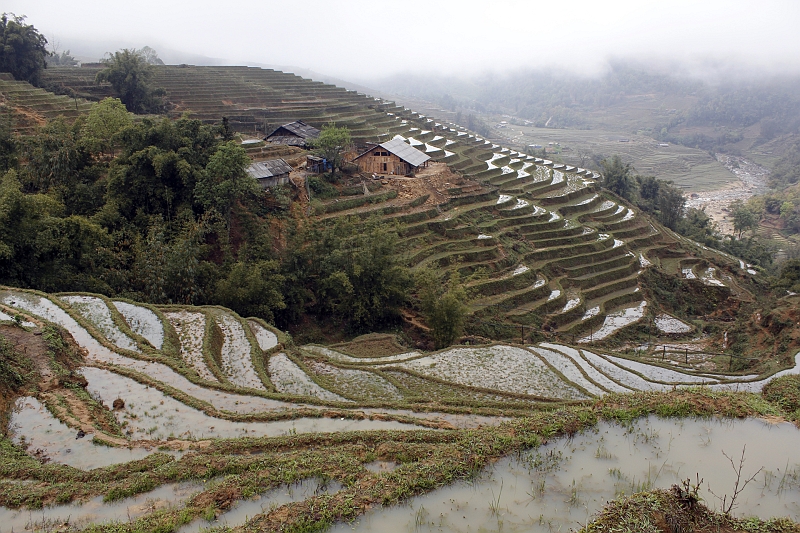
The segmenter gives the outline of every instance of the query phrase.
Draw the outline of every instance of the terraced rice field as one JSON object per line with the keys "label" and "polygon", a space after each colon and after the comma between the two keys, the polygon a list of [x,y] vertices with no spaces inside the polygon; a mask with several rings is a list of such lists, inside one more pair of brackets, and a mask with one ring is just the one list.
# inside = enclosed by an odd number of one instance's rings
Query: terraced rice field
{"label": "terraced rice field", "polygon": [[[762,376],[732,376],[709,374],[708,370],[685,365],[679,367],[619,356],[596,348],[580,349],[561,344],[545,343],[530,346],[490,345],[479,347],[456,347],[433,353],[410,351],[394,355],[370,357],[354,356],[337,348],[309,345],[290,350],[291,357],[277,345],[256,356],[242,325],[247,323],[232,313],[215,309],[166,307],[161,329],[181,340],[177,353],[171,354],[145,345],[141,351],[122,350],[103,333],[109,331],[108,307],[100,297],[88,295],[72,295],[55,298],[31,292],[8,289],[0,292],[0,302],[17,311],[31,324],[35,319],[53,322],[65,328],[87,352],[87,363],[103,369],[105,377],[94,382],[108,382],[110,374],[119,371],[131,392],[134,381],[169,394],[169,387],[187,395],[174,401],[193,398],[216,409],[242,413],[296,408],[297,397],[307,397],[312,404],[357,399],[362,402],[396,402],[398,406],[417,395],[416,388],[409,388],[390,376],[404,373],[424,382],[446,384],[455,391],[475,391],[514,398],[551,401],[584,399],[615,391],[660,389],[677,385],[704,385],[723,389],[738,386],[752,388]],[[215,348],[211,338],[216,334],[205,324],[208,314],[215,316],[227,342]],[[224,375],[223,384],[200,364],[228,360],[216,370]],[[261,328],[280,339],[283,334],[260,323]],[[280,402],[282,393],[291,395],[292,401]],[[255,378],[263,385],[253,387]]]}
{"label": "terraced rice field", "polygon": [[[557,408],[569,403],[583,409],[612,392],[669,391],[691,386],[714,391],[738,390],[756,392],[775,376],[800,373],[800,352],[795,357],[795,366],[770,375],[732,375],[712,372],[700,365],[657,362],[646,358],[634,358],[600,349],[559,344],[458,346],[431,353],[407,350],[395,341],[372,337],[332,346],[293,346],[281,332],[256,319],[247,320],[219,307],[117,305],[91,294],[51,295],[2,287],[0,301],[10,318],[14,313],[35,330],[49,321],[65,329],[84,351],[78,372],[86,382],[85,389],[62,389],[19,398],[10,419],[9,441],[40,459],[1,447],[4,461],[51,461],[46,476],[64,475],[58,464],[71,465],[70,475],[93,476],[91,468],[106,481],[67,484],[47,477],[32,483],[6,479],[9,470],[0,463],[0,517],[17,524],[23,512],[5,508],[34,505],[32,498],[61,491],[55,506],[42,512],[41,520],[70,514],[69,527],[82,527],[103,520],[150,520],[185,512],[185,520],[165,531],[195,531],[208,525],[254,525],[290,502],[308,502],[353,489],[337,468],[358,472],[359,483],[421,464],[406,454],[427,454],[440,438],[446,443],[464,427],[468,439],[517,417],[526,417],[550,405],[557,410],[542,416],[559,418],[572,411]],[[121,519],[114,504],[95,506],[78,502],[108,493],[114,498],[166,499],[165,507],[135,508]],[[270,493],[333,471],[334,481],[298,498],[273,498]],[[254,499],[237,492],[214,513],[203,513],[202,495],[218,494],[234,482],[237,487],[252,486]],[[265,485],[247,485],[272,471],[285,472]],[[173,484],[196,481],[200,468],[202,481],[170,496]],[[118,346],[123,334],[131,341],[140,337],[137,351]],[[133,468],[137,483],[119,473],[120,481],[107,472]],[[365,440],[374,439],[380,451],[361,454]],[[339,433],[326,445],[314,445],[320,435]],[[371,355],[361,347],[384,345],[384,353]],[[14,471],[23,476],[39,471],[30,466]],[[45,530],[46,523],[29,521],[24,525]],[[188,464],[190,474],[176,474]],[[324,470],[313,461],[327,461]]]}
{"label": "terraced rice field", "polygon": [[71,123],[75,118],[87,114],[91,106],[91,102],[83,98],[72,98],[68,96],[54,94],[42,89],[34,87],[26,82],[0,78],[0,102],[4,107],[4,113],[9,113],[11,120],[11,130],[23,135],[31,133],[38,127],[53,119],[60,117]]}
{"label": "terraced rice field", "polygon": [[[186,521],[164,531],[196,530],[229,513],[232,500],[240,503],[240,522],[255,530],[275,529],[267,517],[284,510],[247,506],[248,498],[330,471],[355,498],[374,485],[369,466],[379,456],[400,465],[398,476],[417,468],[426,469],[417,486],[430,486],[429,453],[448,455],[435,447],[463,427],[474,433],[552,406],[588,405],[611,393],[701,387],[701,391],[759,391],[770,378],[800,372],[800,353],[790,369],[773,368],[765,375],[737,375],[709,369],[707,357],[685,357],[685,363],[627,356],[610,348],[639,340],[649,324],[676,343],[702,328],[703,318],[683,316],[661,306],[645,280],[653,272],[689,283],[691,289],[716,290],[746,298],[756,271],[739,260],[691,242],[654,223],[629,204],[598,187],[595,174],[577,167],[558,165],[492,143],[462,129],[385,101],[281,72],[243,67],[158,67],[156,79],[176,108],[209,123],[227,116],[238,131],[251,132],[299,119],[318,127],[330,122],[349,127],[356,142],[388,140],[398,135],[456,174],[453,183],[422,205],[385,189],[339,211],[335,201],[324,203],[317,219],[374,215],[398,224],[401,239],[397,254],[412,270],[428,267],[469,277],[469,334],[525,342],[453,347],[433,353],[402,347],[388,355],[358,352],[351,344],[294,346],[288,336],[266,324],[217,307],[147,306],[85,294],[49,295],[14,289],[0,289],[1,323],[19,314],[25,328],[51,322],[63,327],[86,353],[78,371],[87,382],[84,396],[61,392],[21,398],[10,425],[19,429],[14,442],[24,447],[21,436],[30,436],[30,452],[85,470],[135,459],[152,463],[130,466],[139,477],[111,494],[139,495],[176,477],[176,462],[209,482],[199,497],[180,504]],[[46,76],[93,100],[109,94],[109,87],[93,85],[95,69],[48,69]],[[93,481],[78,483],[49,478],[25,481],[0,494],[29,493],[29,487],[74,486],[63,501],[107,493]],[[527,430],[519,426],[491,437],[491,447]],[[356,437],[334,436],[316,449],[320,435],[360,430]],[[306,499],[314,504],[331,501],[316,494]],[[18,482],[0,477],[0,490]],[[571,410],[558,410],[552,417],[570,417]],[[74,439],[79,428],[93,440]],[[2,505],[31,505],[31,499]],[[261,148],[247,148],[255,158]]]}
{"label": "terraced rice field", "polygon": [[163,326],[159,317],[151,310],[145,307],[121,301],[114,301],[113,304],[122,315],[133,332],[143,337],[156,349],[161,349],[164,342],[164,333]]}
{"label": "terraced rice field", "polygon": [[[343,203],[331,199],[315,210],[318,218],[377,215],[399,225],[403,238],[397,252],[412,269],[431,267],[443,271],[458,270],[463,276],[481,274],[471,285],[469,333],[484,335],[484,322],[505,324],[505,328],[493,329],[492,338],[521,326],[557,334],[561,338],[613,339],[627,325],[617,316],[643,301],[640,275],[648,269],[663,269],[661,258],[669,256],[668,264],[703,261],[703,271],[687,270],[685,277],[740,292],[748,290],[740,278],[754,275],[738,267],[738,260],[698,246],[659,226],[618,198],[598,188],[595,174],[579,167],[560,165],[492,143],[452,124],[427,117],[391,102],[279,71],[245,67],[158,66],[155,83],[165,89],[167,99],[175,105],[175,117],[184,113],[210,123],[227,116],[233,128],[249,133],[299,119],[319,128],[330,121],[349,128],[356,143],[375,142],[399,137],[430,155],[434,162],[445,164],[460,180],[421,205],[388,189]],[[95,100],[110,92],[108,87],[94,85],[95,67],[47,69],[48,81],[69,87],[78,94]],[[258,344],[269,347],[275,339],[262,340],[257,326],[250,326]],[[251,372],[232,379],[260,387]],[[651,318],[661,311],[652,301],[643,316]],[[261,147],[247,148],[258,159]]]}

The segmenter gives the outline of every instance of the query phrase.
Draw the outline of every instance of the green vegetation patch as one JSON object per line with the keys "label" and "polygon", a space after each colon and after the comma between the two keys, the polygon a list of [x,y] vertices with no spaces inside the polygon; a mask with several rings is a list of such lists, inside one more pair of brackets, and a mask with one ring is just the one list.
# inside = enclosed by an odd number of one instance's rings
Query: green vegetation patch
{"label": "green vegetation patch", "polygon": [[796,375],[787,375],[772,380],[765,385],[762,391],[763,397],[768,401],[778,406],[787,413],[791,413],[796,419],[800,408],[800,376]]}

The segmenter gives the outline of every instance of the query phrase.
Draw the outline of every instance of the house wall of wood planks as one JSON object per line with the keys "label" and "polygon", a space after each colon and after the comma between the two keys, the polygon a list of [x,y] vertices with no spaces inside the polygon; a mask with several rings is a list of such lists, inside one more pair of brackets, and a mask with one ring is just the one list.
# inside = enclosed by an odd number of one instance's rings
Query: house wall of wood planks
{"label": "house wall of wood planks", "polygon": [[357,161],[360,171],[370,173],[379,174],[408,175],[414,170],[410,165],[397,156],[387,151],[378,145],[367,153],[362,155]]}

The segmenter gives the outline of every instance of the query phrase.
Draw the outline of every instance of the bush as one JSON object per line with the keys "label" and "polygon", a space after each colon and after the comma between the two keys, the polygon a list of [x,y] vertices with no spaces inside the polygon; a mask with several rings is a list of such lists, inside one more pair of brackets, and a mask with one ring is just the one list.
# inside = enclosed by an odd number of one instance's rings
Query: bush
{"label": "bush", "polygon": [[326,181],[318,177],[313,176],[307,178],[309,187],[312,192],[314,198],[324,199],[337,197],[339,194],[335,187],[334,187]]}
{"label": "bush", "polygon": [[779,406],[788,413],[792,413],[800,409],[800,375],[787,375],[772,380],[763,387],[762,394],[766,400]]}
{"label": "bush", "polygon": [[413,208],[413,207],[417,207],[422,205],[429,199],[430,195],[426,193],[426,195],[421,196],[411,201],[408,205]]}

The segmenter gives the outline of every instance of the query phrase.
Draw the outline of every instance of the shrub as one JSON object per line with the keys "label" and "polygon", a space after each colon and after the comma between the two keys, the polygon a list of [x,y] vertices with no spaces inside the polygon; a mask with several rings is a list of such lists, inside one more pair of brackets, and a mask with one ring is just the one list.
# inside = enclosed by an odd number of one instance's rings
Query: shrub
{"label": "shrub", "polygon": [[792,413],[800,409],[800,375],[788,375],[774,379],[765,385],[763,389],[762,394],[766,400],[779,406],[788,413]]}
{"label": "shrub", "polygon": [[313,194],[313,197],[321,199],[332,198],[338,196],[338,192],[335,187],[319,177],[313,176],[307,178],[309,187]]}

